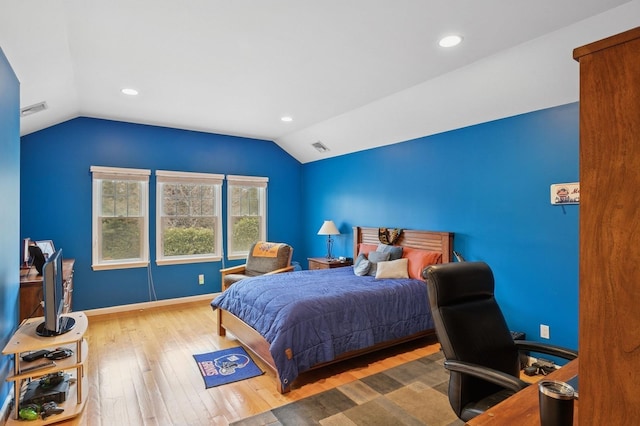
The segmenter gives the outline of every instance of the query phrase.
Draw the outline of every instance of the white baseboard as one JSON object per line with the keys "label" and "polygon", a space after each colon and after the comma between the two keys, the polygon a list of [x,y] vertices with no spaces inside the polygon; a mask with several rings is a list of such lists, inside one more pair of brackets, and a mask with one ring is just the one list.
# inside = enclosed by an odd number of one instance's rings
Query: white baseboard
{"label": "white baseboard", "polygon": [[208,294],[177,298],[131,304],[115,306],[113,307],[100,308],[83,311],[87,317],[127,312],[132,311],[136,311],[160,307],[208,300],[209,301],[213,300],[219,293],[212,293]]}

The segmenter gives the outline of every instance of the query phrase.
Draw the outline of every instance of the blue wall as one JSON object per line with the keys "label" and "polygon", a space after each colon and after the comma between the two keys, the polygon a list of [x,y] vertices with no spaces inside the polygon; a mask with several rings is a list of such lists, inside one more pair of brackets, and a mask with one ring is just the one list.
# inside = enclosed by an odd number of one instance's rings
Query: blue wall
{"label": "blue wall", "polygon": [[352,256],[351,227],[355,225],[397,227],[449,231],[455,232],[454,247],[468,260],[485,260],[493,269],[496,281],[496,295],[512,330],[526,331],[528,339],[539,340],[539,323],[550,325],[550,342],[578,348],[578,205],[554,206],[550,205],[550,184],[578,181],[578,104],[571,104],[478,125],[406,142],[307,164],[304,168],[304,210],[303,233],[309,236],[307,250],[315,255],[326,253],[325,240],[315,234],[324,219],[332,219],[343,234],[337,237],[333,255]]}
{"label": "blue wall", "polygon": [[[269,177],[268,189],[267,236],[269,240],[290,242],[294,247],[303,246],[299,231],[301,220],[301,164],[271,141],[260,140],[87,118],[78,118],[23,137],[21,147],[22,180],[21,235],[35,239],[51,239],[57,247],[62,247],[64,256],[76,258],[74,281],[74,310],[82,310],[149,301],[149,275],[146,268],[103,271],[91,271],[91,175],[89,171],[91,165],[151,169],[150,194],[150,249],[152,262],[150,270],[158,300],[210,293],[220,291],[220,262],[159,266],[155,265],[155,170],[171,170]],[[226,211],[226,184],[223,188],[223,212]],[[198,285],[198,276],[205,273],[205,285]],[[225,267],[242,262],[226,262]]]}
{"label": "blue wall", "polygon": [[[570,104],[374,149],[301,165],[272,142],[84,118],[72,120],[22,138],[22,236],[53,240],[77,261],[74,309],[87,309],[149,300],[145,269],[92,272],[90,268],[90,247],[91,165],[160,169],[269,176],[269,239],[289,241],[295,246],[294,259],[306,267],[306,257],[326,254],[326,238],[316,235],[323,220],[332,218],[343,233],[335,239],[334,254],[351,256],[351,227],[355,225],[455,231],[455,248],[468,259],[488,261],[496,276],[497,296],[512,329],[526,332],[528,337],[539,341],[539,324],[550,325],[552,343],[577,348],[578,296],[578,205],[550,206],[550,184],[578,181],[578,104]],[[151,267],[159,299],[186,296],[218,291],[220,263]],[[206,273],[206,286],[197,286],[198,273]],[[152,213],[156,200],[151,190]]]}
{"label": "blue wall", "polygon": [[[21,246],[19,233],[20,191],[20,160],[19,111],[19,82],[5,56],[0,48],[0,197],[1,201],[0,206],[0,347],[4,348],[16,329],[19,315],[19,271]],[[12,389],[6,379],[13,370],[13,365],[9,356],[1,356],[0,361],[0,408]]]}

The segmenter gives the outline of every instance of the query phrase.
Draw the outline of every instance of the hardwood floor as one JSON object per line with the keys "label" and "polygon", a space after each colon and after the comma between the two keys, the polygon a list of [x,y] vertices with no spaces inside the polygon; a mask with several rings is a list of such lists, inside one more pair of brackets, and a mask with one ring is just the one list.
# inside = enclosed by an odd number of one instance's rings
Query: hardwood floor
{"label": "hardwood floor", "polygon": [[269,370],[254,356],[255,361],[266,371],[264,375],[214,388],[206,389],[192,355],[239,345],[231,336],[222,339],[215,334],[216,324],[215,316],[208,302],[195,302],[189,304],[89,317],[89,328],[86,335],[89,345],[89,358],[86,371],[89,379],[89,398],[82,414],[77,419],[57,424],[62,425],[226,425],[230,422],[262,412],[436,352],[440,347],[434,338],[416,341],[304,374],[295,382],[291,393],[282,395],[277,392],[274,373]]}

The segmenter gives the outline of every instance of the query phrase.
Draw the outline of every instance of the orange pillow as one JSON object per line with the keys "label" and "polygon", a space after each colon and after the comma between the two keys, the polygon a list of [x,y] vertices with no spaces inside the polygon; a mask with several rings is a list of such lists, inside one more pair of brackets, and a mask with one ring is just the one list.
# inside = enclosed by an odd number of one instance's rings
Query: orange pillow
{"label": "orange pillow", "polygon": [[377,244],[358,243],[358,255],[360,254],[364,254],[368,255],[370,251],[376,251],[378,246]]}
{"label": "orange pillow", "polygon": [[441,263],[442,256],[440,252],[417,249],[406,247],[403,248],[402,258],[408,258],[408,272],[410,278],[423,280],[422,273],[423,269],[432,264]]}

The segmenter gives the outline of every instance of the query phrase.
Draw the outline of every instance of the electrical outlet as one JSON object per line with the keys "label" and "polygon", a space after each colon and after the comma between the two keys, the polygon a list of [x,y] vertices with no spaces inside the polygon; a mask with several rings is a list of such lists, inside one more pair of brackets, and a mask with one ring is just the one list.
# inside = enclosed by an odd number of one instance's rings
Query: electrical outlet
{"label": "electrical outlet", "polygon": [[550,328],[548,325],[540,324],[540,337],[545,339],[549,339],[550,337]]}
{"label": "electrical outlet", "polygon": [[204,274],[199,274],[198,279],[198,281],[199,285],[203,285],[205,281],[204,276]]}

